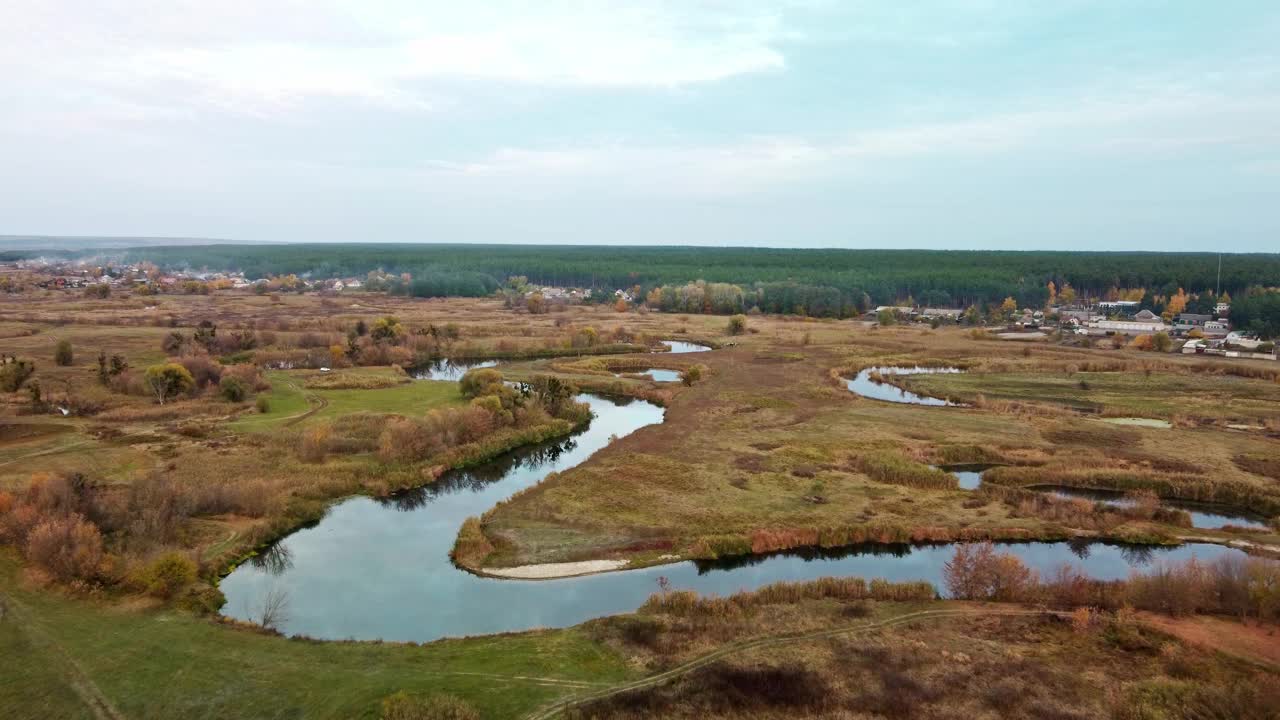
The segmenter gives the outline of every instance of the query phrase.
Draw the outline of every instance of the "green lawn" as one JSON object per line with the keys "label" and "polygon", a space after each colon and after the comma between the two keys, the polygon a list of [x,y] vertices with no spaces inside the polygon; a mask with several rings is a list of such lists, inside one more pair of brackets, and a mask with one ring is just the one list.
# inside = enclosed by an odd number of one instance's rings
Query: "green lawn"
{"label": "green lawn", "polygon": [[[437,407],[460,404],[464,401],[458,390],[457,382],[414,381],[387,388],[369,389],[309,389],[305,387],[305,374],[288,371],[273,371],[265,374],[273,387],[266,395],[270,403],[270,410],[267,414],[248,413],[232,423],[234,429],[251,432],[259,432],[272,430],[301,415],[313,407],[321,408],[303,422],[308,423],[323,419],[330,419],[357,412],[364,412],[409,415],[421,415]],[[347,374],[380,376],[392,372],[384,367],[343,371]]]}
{"label": "green lawn", "polygon": [[71,687],[75,677],[67,658],[73,658],[79,669],[124,716],[132,718],[375,718],[380,698],[402,689],[415,694],[449,693],[464,698],[488,719],[518,717],[573,689],[537,681],[540,677],[608,684],[634,676],[619,656],[574,629],[441,641],[421,646],[368,643],[315,643],[258,634],[177,613],[121,610],[19,587],[17,563],[11,554],[0,554],[0,599],[8,606],[0,625],[0,718],[91,718]]}

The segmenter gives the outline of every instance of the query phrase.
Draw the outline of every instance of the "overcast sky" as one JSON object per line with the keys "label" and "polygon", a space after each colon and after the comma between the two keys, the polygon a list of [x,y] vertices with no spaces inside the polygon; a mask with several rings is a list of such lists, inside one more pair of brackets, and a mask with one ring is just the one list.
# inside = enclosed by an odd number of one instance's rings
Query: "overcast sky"
{"label": "overcast sky", "polygon": [[240,0],[5,0],[0,22],[0,233],[195,236],[284,241],[526,242],[835,247],[1040,248],[1280,251],[1280,4],[1274,0],[1000,0],[751,2],[747,0],[612,3]]}

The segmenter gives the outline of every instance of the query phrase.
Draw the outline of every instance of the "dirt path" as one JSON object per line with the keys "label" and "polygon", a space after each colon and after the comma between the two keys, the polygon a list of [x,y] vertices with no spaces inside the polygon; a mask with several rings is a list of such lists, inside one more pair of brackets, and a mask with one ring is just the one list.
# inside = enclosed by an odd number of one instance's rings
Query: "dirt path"
{"label": "dirt path", "polygon": [[1273,670],[1280,670],[1280,629],[1243,623],[1210,616],[1194,616],[1176,618],[1144,612],[1139,614],[1140,621],[1190,644],[1245,659]]}
{"label": "dirt path", "polygon": [[306,394],[305,398],[312,407],[305,412],[291,417],[284,424],[284,426],[293,426],[305,420],[329,406],[328,399],[316,394]]}
{"label": "dirt path", "polygon": [[59,660],[67,683],[98,720],[125,720],[125,716],[119,712],[67,651],[35,621],[24,605],[7,595],[0,593],[0,622],[14,622],[21,632],[25,634],[32,645],[43,648]]}

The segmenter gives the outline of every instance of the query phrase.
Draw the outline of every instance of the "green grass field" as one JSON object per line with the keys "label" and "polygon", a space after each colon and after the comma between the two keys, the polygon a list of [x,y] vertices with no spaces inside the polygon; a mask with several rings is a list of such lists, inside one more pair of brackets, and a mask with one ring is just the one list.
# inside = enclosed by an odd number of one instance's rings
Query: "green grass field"
{"label": "green grass field", "polygon": [[369,643],[312,643],[241,630],[178,613],[102,607],[94,602],[22,589],[14,556],[0,553],[0,599],[6,607],[0,625],[0,718],[93,718],[75,690],[95,687],[127,718],[375,718],[381,698],[402,689],[414,694],[449,693],[463,698],[487,717],[517,717],[575,688],[555,681],[609,683],[635,676],[618,655],[574,629],[441,641],[422,646]]}
{"label": "green grass field", "polygon": [[[265,414],[251,412],[231,423],[230,428],[248,432],[262,432],[274,429],[292,420],[296,420],[311,408],[319,408],[301,422],[309,423],[357,412],[408,415],[421,415],[435,408],[464,403],[456,382],[414,381],[386,388],[368,389],[309,389],[304,386],[306,373],[273,370],[265,375],[273,388],[265,394],[270,404],[270,411]],[[385,376],[393,372],[386,368],[361,368],[343,372],[354,375]]]}

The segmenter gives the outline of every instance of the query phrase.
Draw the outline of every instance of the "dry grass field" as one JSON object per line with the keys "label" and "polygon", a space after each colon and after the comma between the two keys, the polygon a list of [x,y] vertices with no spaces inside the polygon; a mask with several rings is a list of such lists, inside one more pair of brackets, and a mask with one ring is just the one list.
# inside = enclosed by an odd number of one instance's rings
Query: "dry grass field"
{"label": "dry grass field", "polygon": [[[727,318],[573,306],[534,316],[491,300],[416,300],[359,293],[334,297],[224,293],[91,300],[64,292],[0,298],[1,354],[35,362],[36,372],[22,389],[0,395],[0,515],[76,513],[102,533],[92,568],[6,553],[0,587],[41,632],[14,631],[12,611],[0,619],[0,646],[40,660],[20,669],[31,688],[48,687],[49,716],[85,717],[81,680],[65,678],[66,655],[128,716],[375,716],[378,699],[397,689],[446,690],[473,700],[491,717],[514,717],[584,688],[591,675],[620,682],[672,667],[748,635],[796,633],[919,610],[911,603],[792,602],[734,621],[668,618],[660,608],[564,630],[413,649],[357,644],[308,644],[213,624],[194,615],[218,607],[217,577],[262,544],[316,518],[337,498],[429,484],[443,471],[570,431],[579,419],[543,406],[474,405],[455,382],[410,380],[404,370],[434,357],[498,359],[507,381],[558,376],[580,389],[637,396],[665,406],[666,420],[620,439],[577,466],[498,505],[468,527],[493,551],[459,558],[477,568],[596,559],[625,559],[636,565],[867,541],[1100,538],[1174,544],[1184,538],[1244,544],[1264,555],[1280,546],[1280,367],[1060,343],[1005,342],[959,328],[879,327],[863,322],[751,316],[743,333],[730,335]],[[572,708],[578,717],[997,717],[1183,717],[1169,709],[1180,702],[1225,707],[1204,688],[1233,688],[1256,704],[1269,690],[1249,668],[1216,656],[1194,656],[1170,636],[1102,625],[1084,632],[1051,618],[974,616],[735,654],[669,683]],[[1183,514],[1048,498],[1025,487],[1068,485],[1219,503],[1271,519],[1269,529],[1191,529]],[[964,373],[889,378],[909,390],[964,403],[950,408],[889,403],[856,396],[844,383],[860,369],[888,365],[958,366]],[[519,689],[499,703],[483,681],[414,678],[422,665],[476,672],[504,661],[512,678],[535,672],[567,681]],[[272,701],[236,704],[232,669],[246,661],[265,678],[274,662],[288,668],[287,690]],[[186,365],[198,386],[160,405],[144,386],[144,370],[169,358]],[[934,465],[991,464],[982,490],[963,490]],[[209,670],[163,690],[160,658],[185,667],[208,652]],[[640,373],[651,368],[683,372],[703,367],[696,382],[657,382]],[[713,353],[649,353],[671,338],[713,346]],[[314,701],[316,682],[349,693],[349,703],[331,707]],[[105,616],[121,629],[99,644],[84,638]],[[1165,419],[1170,427],[1115,425],[1110,418]],[[71,364],[57,365],[54,351],[64,339],[75,351]],[[372,340],[381,318],[397,319],[385,342]],[[128,366],[101,378],[99,354]],[[242,380],[244,395],[228,395],[220,377]],[[347,669],[387,666],[357,683]],[[0,710],[23,701],[21,693],[0,694]],[[35,532],[14,519],[0,533]],[[84,528],[67,527],[67,537],[81,543]]]}

